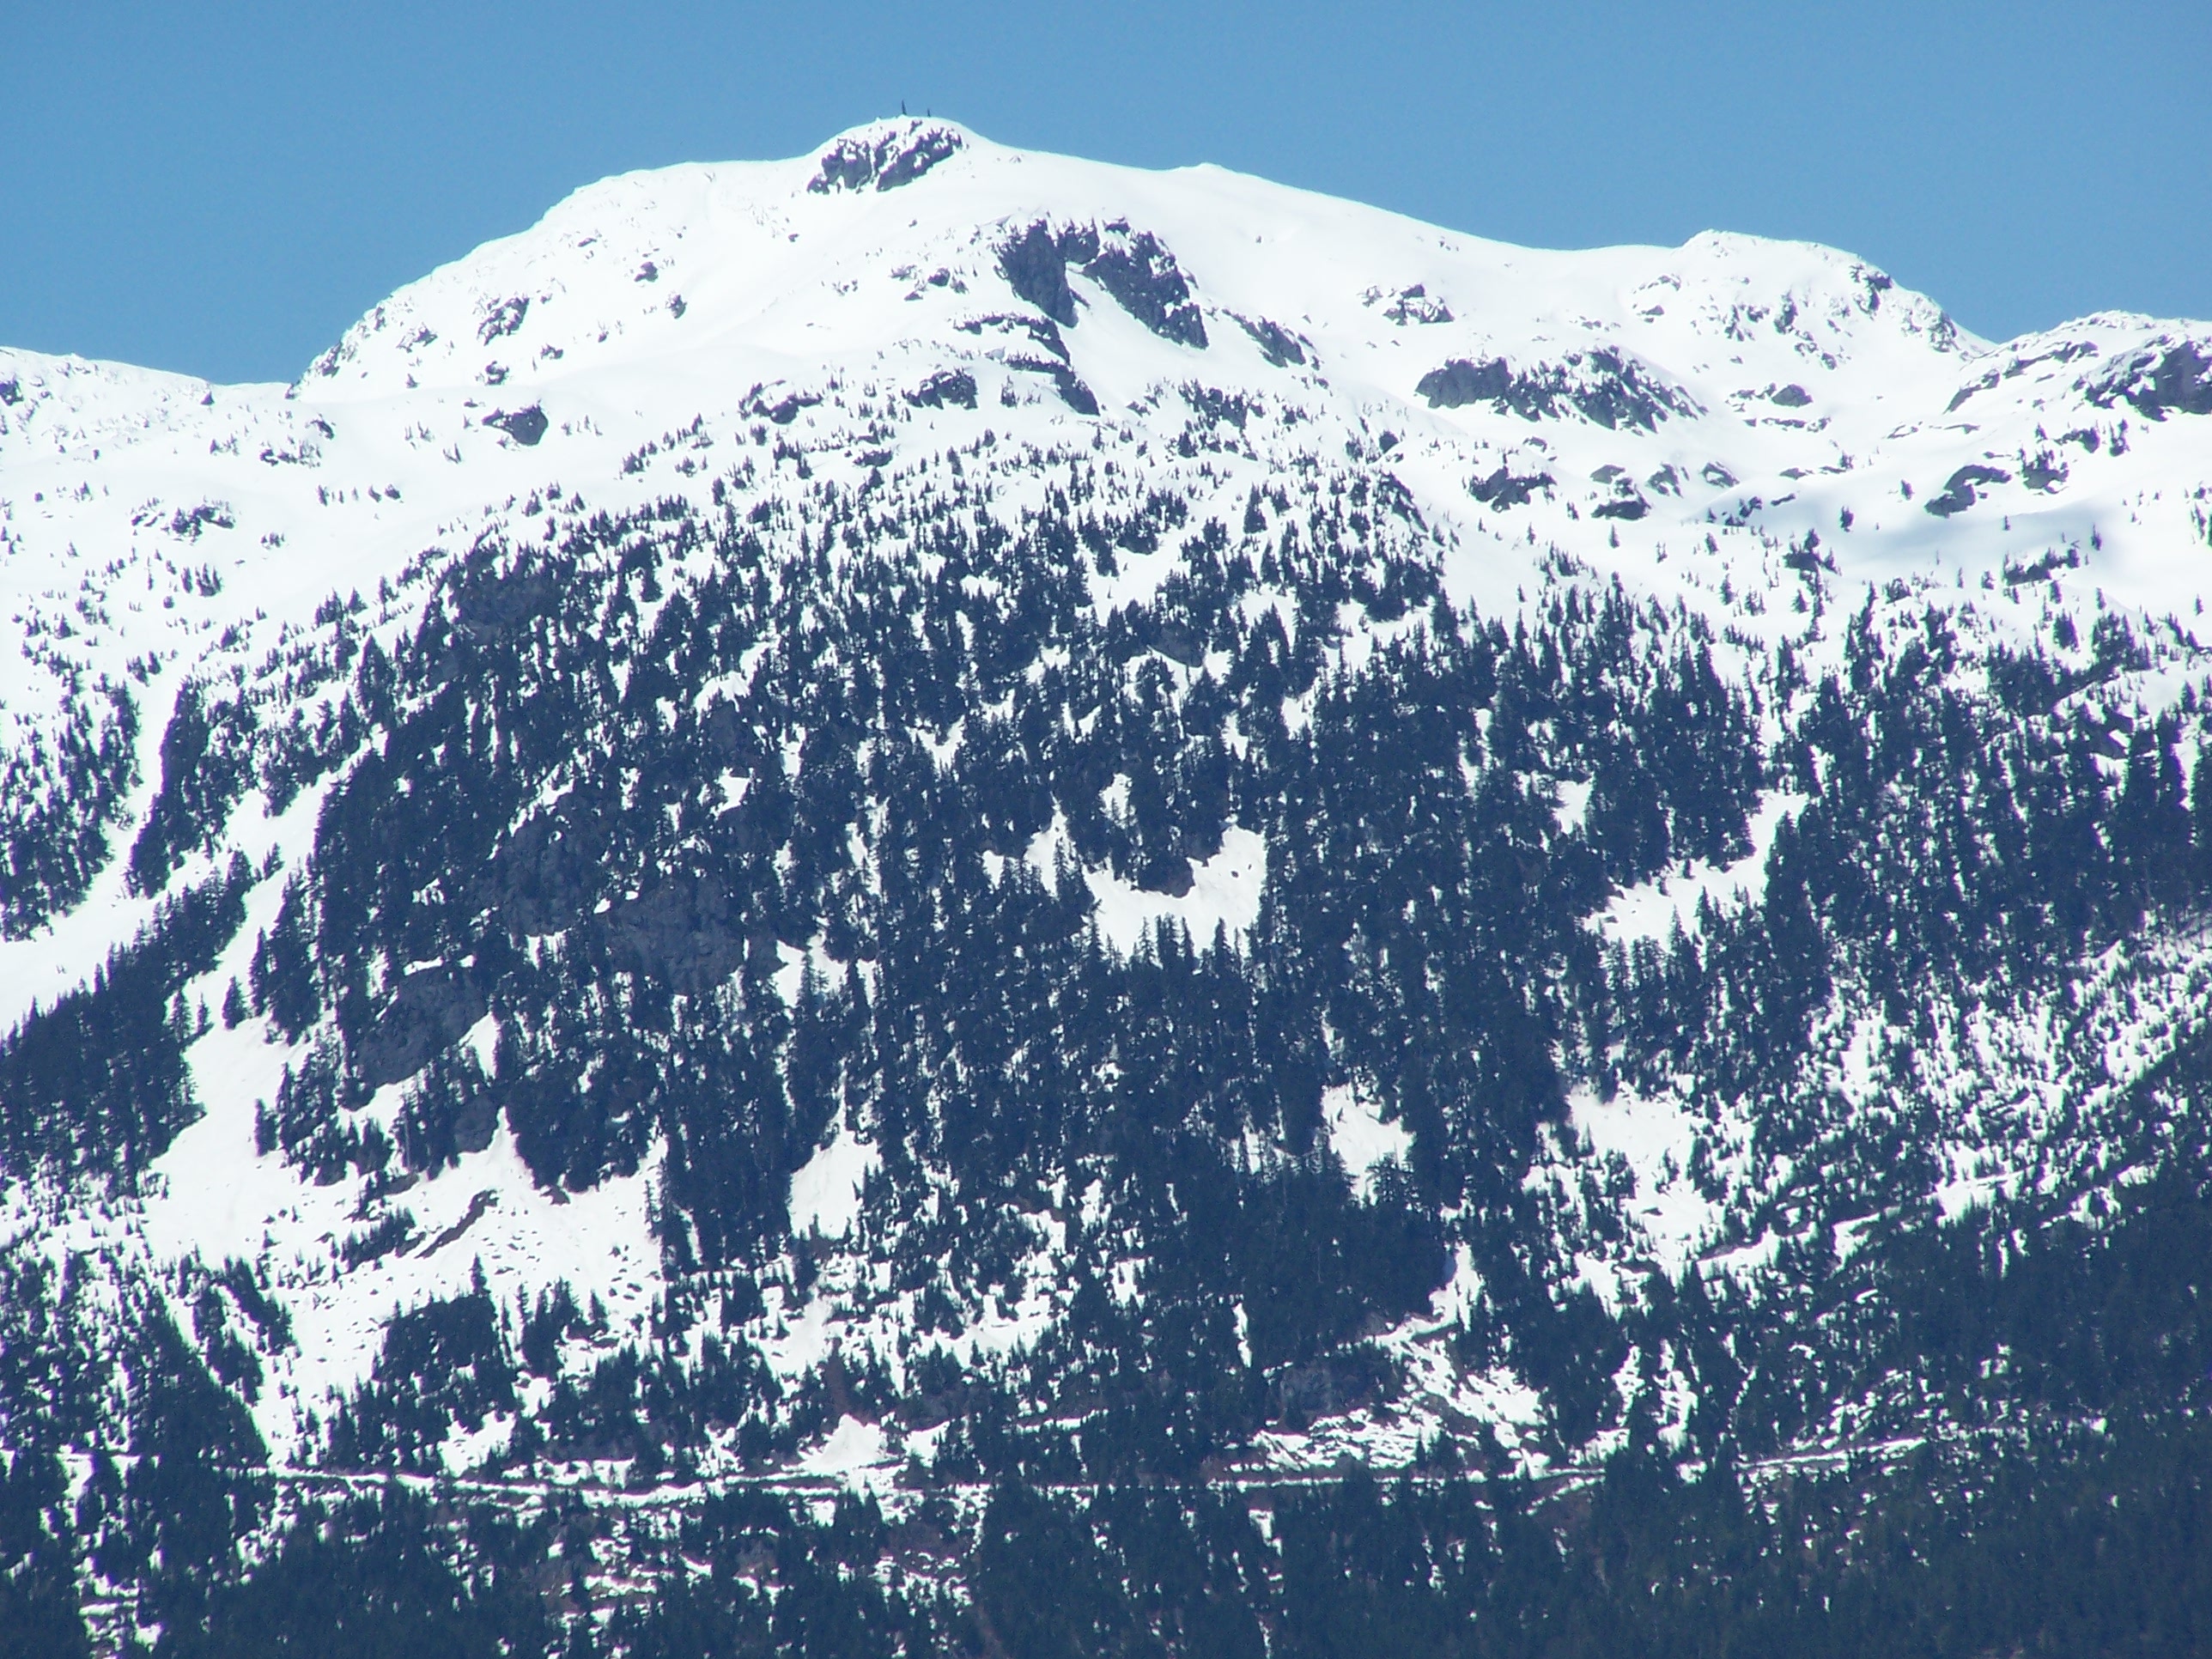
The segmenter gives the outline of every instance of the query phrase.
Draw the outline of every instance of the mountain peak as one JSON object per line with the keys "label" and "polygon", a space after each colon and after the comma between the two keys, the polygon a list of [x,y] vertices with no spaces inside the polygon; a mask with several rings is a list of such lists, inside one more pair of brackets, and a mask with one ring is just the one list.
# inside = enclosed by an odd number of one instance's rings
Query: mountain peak
{"label": "mountain peak", "polygon": [[842,133],[821,153],[819,167],[806,187],[816,193],[868,189],[887,191],[911,183],[967,146],[969,135],[953,123],[922,118],[902,117],[869,123]]}
{"label": "mountain peak", "polygon": [[[1460,1562],[1486,1508],[1450,1471],[1596,1476],[1613,1455],[1770,1472],[2060,1414],[2120,1422],[2149,1397],[2212,1405],[2193,1283],[2160,1328],[2133,1262],[2205,1259],[2212,1164],[2199,1121],[2212,1040],[2212,653],[2203,644],[2212,343],[2186,326],[2110,315],[1990,350],[1865,261],[1820,246],[1709,233],[1678,248],[1518,249],[1214,168],[1153,173],[996,148],[951,123],[901,116],[781,162],[684,166],[611,178],[389,296],[292,386],[232,387],[0,350],[0,1510],[83,1530],[55,1559],[130,1632],[196,1618],[330,1517],[267,1486],[455,1474],[520,1519],[495,1572],[599,1655],[696,1651],[648,1637],[655,1591],[774,1600],[774,1620],[701,1626],[808,1652],[790,1522],[848,1486],[822,1593],[859,1596],[891,1560],[932,1619],[994,1594],[1019,1509],[1110,1488],[1282,1507],[1236,1549],[1221,1606],[1311,1577],[1331,1471],[1396,1470]],[[2065,1393],[2037,1310],[2115,1291],[2129,1348],[2088,1340]],[[1046,1586],[961,1638],[896,1653],[1032,1651]],[[1154,1550],[1108,1499],[1039,1533],[1118,1541],[1122,1570]],[[2136,1206],[2186,1201],[2193,1231],[2130,1222]]]}

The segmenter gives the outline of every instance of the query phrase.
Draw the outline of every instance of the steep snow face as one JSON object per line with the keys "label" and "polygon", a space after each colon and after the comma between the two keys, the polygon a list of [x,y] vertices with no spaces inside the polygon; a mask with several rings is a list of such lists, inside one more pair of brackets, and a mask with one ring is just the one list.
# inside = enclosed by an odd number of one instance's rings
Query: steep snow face
{"label": "steep snow face", "polygon": [[[1205,166],[1157,174],[1000,148],[947,123],[875,123],[798,161],[678,167],[607,179],[379,304],[292,385],[228,387],[120,367],[0,352],[0,827],[53,837],[88,769],[111,781],[93,830],[109,848],[0,898],[0,1027],[82,981],[152,915],[161,883],[134,881],[123,854],[148,820],[185,687],[209,698],[262,691],[309,725],[336,714],[343,682],[295,685],[298,651],[341,613],[386,649],[422,614],[428,572],[484,537],[551,539],[556,501],[570,520],[672,501],[774,517],[805,493],[737,479],[733,452],[797,458],[799,479],[859,491],[951,454],[1087,453],[1127,476],[1169,467],[1202,519],[1273,528],[1283,487],[1350,454],[1389,480],[1385,511],[1434,538],[1449,597],[1491,617],[1522,615],[1553,569],[1680,605],[1711,626],[1720,669],[1748,685],[1785,648],[1817,672],[1842,650],[1825,604],[1941,590],[1988,637],[2123,607],[2160,650],[2131,683],[2148,702],[2175,696],[2212,569],[2212,326],[2106,314],[1997,346],[1963,335],[1934,302],[1832,249],[1710,233],[1674,249],[1520,250]],[[162,1263],[246,1261],[289,1304],[297,1339],[258,1413],[280,1453],[307,1444],[308,1416],[368,1376],[386,1310],[466,1288],[479,1261],[510,1308],[559,1279],[600,1300],[616,1331],[645,1329],[661,1296],[656,1158],[574,1194],[538,1189],[504,1127],[401,1195],[323,1183],[257,1145],[256,1108],[307,1052],[258,1018],[198,1036],[189,1062],[204,1113],[158,1162],[143,1205],[101,1221],[95,1245]],[[1164,923],[1237,946],[1263,924],[1278,877],[1263,836],[1233,823],[1183,876],[1086,867],[1059,818],[994,859],[993,878],[1082,876],[1102,941],[1126,957]],[[1636,1249],[1678,1269],[1713,1243],[1720,1211],[1689,1176],[1692,1100],[1577,1098],[1574,1127],[1625,1172]],[[200,881],[239,852],[256,872],[243,933],[185,1000],[219,1006],[314,842],[321,785],[281,802],[255,787],[174,869]],[[1657,942],[1760,891],[1767,847],[1802,799],[1774,791],[1731,858],[1670,868],[1612,896],[1590,929],[1608,943]],[[843,1115],[789,1180],[793,1234],[827,1248],[860,1237],[878,1146]],[[902,1352],[864,1265],[843,1261],[805,1307],[778,1305],[776,1363],[795,1374],[874,1318],[878,1358]],[[1414,1149],[1407,1125],[1340,1084],[1322,1103],[1326,1139],[1364,1197]],[[1010,1350],[1044,1329],[1056,1263],[1051,1220],[979,1342]],[[1090,594],[1103,619],[1160,591],[1181,556],[1156,540],[1102,566]],[[1531,1396],[1507,1371],[1449,1382],[1433,1344],[1418,1356],[1451,1409],[1525,1421]],[[1409,638],[1418,618],[1370,617],[1347,601],[1334,665],[1347,670]],[[884,1431],[847,1415],[807,1468],[845,1474],[883,1462]],[[1200,641],[1158,639],[1149,665],[1183,693],[1213,669]],[[1052,484],[1036,468],[1000,501],[1040,505]],[[940,762],[966,739],[958,723],[921,736]],[[1955,1183],[1998,1181],[1961,1142]],[[1586,781],[1561,794],[1563,829],[1591,807]],[[1285,729],[1312,720],[1311,696],[1284,698]],[[1480,1291],[1463,1246],[1452,1308]],[[403,1079],[365,1109],[388,1128]],[[1593,1257],[1585,1280],[1613,1297],[1616,1275]],[[497,1043],[479,1021],[475,1057],[493,1071]],[[1103,786],[1109,815],[1127,805],[1124,777]],[[1115,1277],[1133,1300],[1140,1262]]]}

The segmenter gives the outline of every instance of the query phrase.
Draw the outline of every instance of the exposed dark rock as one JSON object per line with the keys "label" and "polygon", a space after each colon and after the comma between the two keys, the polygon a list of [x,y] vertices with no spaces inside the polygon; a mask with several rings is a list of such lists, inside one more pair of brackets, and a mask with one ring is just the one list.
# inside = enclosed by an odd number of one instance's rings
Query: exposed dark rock
{"label": "exposed dark rock", "polygon": [[1638,491],[1632,479],[1625,468],[1614,464],[1605,464],[1594,470],[1590,475],[1592,481],[1610,487],[1613,497],[1595,507],[1592,514],[1593,518],[1632,520],[1640,520],[1649,510],[1648,504]]}
{"label": "exposed dark rock", "polygon": [[555,609],[560,594],[553,574],[541,568],[527,568],[502,574],[489,563],[483,568],[468,572],[457,586],[454,608],[458,630],[463,638],[474,641],[508,637],[536,617]]}
{"label": "exposed dark rock", "polygon": [[962,331],[980,336],[987,330],[1020,334],[1066,362],[1070,356],[1059,327],[1048,319],[1030,315],[999,313],[967,320],[956,325]]}
{"label": "exposed dark rock", "polygon": [[1316,1419],[1339,1414],[1380,1395],[1385,1377],[1371,1351],[1355,1348],[1288,1368],[1271,1382],[1268,1404],[1270,1418],[1294,1430],[1302,1430]]}
{"label": "exposed dark rock", "polygon": [[2161,341],[2118,362],[2083,390],[2092,404],[2109,409],[2115,401],[2125,401],[2145,418],[2161,422],[2169,412],[2198,415],[2212,414],[2212,356],[2200,343]]}
{"label": "exposed dark rock", "polygon": [[977,407],[977,386],[973,375],[965,370],[944,370],[933,374],[908,396],[909,403],[918,406],[941,408],[955,405],[970,410]]}
{"label": "exposed dark rock", "polygon": [[516,441],[526,447],[533,447],[543,438],[549,428],[548,418],[538,405],[534,404],[512,412],[496,412],[486,418],[483,424],[503,430]]}
{"label": "exposed dark rock", "polygon": [[484,884],[483,903],[496,907],[512,935],[553,933],[569,926],[587,911],[596,885],[599,861],[604,852],[604,830],[589,812],[566,799],[550,814],[533,812],[519,825],[499,852]]}
{"label": "exposed dark rock", "polygon": [[1787,408],[1802,408],[1812,403],[1811,396],[1802,386],[1793,383],[1771,390],[1768,394],[1768,401],[1778,406]]}
{"label": "exposed dark rock", "polygon": [[1234,319],[1258,348],[1266,360],[1273,367],[1304,366],[1307,361],[1305,351],[1298,339],[1279,325],[1266,319],[1253,319],[1235,314]]}
{"label": "exposed dark rock", "polygon": [[1956,412],[1961,406],[1979,392],[1992,389],[1999,384],[2002,377],[2000,372],[1993,368],[1974,381],[1960,388],[1949,401],[1946,407],[1946,413]]}
{"label": "exposed dark rock", "polygon": [[1469,483],[1468,490],[1474,499],[1495,508],[1504,509],[1525,505],[1537,490],[1549,489],[1556,482],[1547,471],[1516,477],[1503,465],[1486,477],[1478,478]]}
{"label": "exposed dark rock", "polygon": [[1548,412],[1548,402],[1542,411],[1534,411],[1516,402],[1521,383],[1504,358],[1477,362],[1453,360],[1424,375],[1416,386],[1416,394],[1425,398],[1432,408],[1454,408],[1489,401],[1535,419],[1537,412]]}
{"label": "exposed dark rock", "polygon": [[2097,356],[2097,343],[2093,341],[2068,341],[2045,352],[2037,352],[2034,356],[2016,356],[2000,369],[1984,369],[1979,380],[1970,380],[1951,396],[1951,402],[1944,405],[1944,414],[1957,414],[1960,405],[1979,392],[1990,392],[2004,380],[2010,380],[2040,362],[2071,362],[2080,356]]}
{"label": "exposed dark rock", "polygon": [[2002,468],[1972,463],[1955,471],[1948,480],[1942,492],[1924,503],[1924,510],[1930,514],[1945,519],[1967,510],[1978,501],[1977,486],[2010,481],[2012,475]]}
{"label": "exposed dark rock", "polygon": [[1066,255],[1046,223],[1041,219],[1000,250],[1000,270],[1017,297],[1034,306],[1062,326],[1073,326],[1076,321],[1074,296],[1066,281]]}
{"label": "exposed dark rock", "polygon": [[1186,623],[1173,618],[1159,620],[1152,631],[1152,646],[1163,655],[1187,668],[1197,668],[1204,662],[1205,645]]}
{"label": "exposed dark rock", "polygon": [[912,119],[869,135],[842,138],[823,155],[819,169],[806,188],[812,193],[864,190],[872,185],[879,192],[911,183],[963,147],[958,132],[944,125]]}
{"label": "exposed dark rock", "polygon": [[[490,1190],[480,1190],[475,1194],[462,1218],[438,1235],[420,1253],[421,1258],[428,1258],[459,1238],[499,1201],[497,1192]],[[483,1131],[481,1139],[473,1145],[463,1144],[460,1149],[465,1152],[482,1152],[490,1144],[490,1130]],[[495,1124],[496,1115],[494,1111],[486,1121]]]}
{"label": "exposed dark rock", "polygon": [[745,958],[748,940],[743,900],[713,875],[675,876],[650,886],[635,899],[617,903],[597,921],[597,930],[611,957],[645,976],[693,991],[706,991],[736,969]]}
{"label": "exposed dark rock", "polygon": [[1073,410],[1085,416],[1096,416],[1100,410],[1095,396],[1067,363],[1027,357],[1008,358],[1008,368],[1046,375],[1052,380],[1061,398]]}
{"label": "exposed dark rock", "polygon": [[1207,347],[1208,337],[1190,289],[1171,253],[1148,232],[1130,233],[1125,224],[1109,226],[1096,254],[1083,267],[1085,273],[1098,282],[1129,313],[1161,337],[1198,349]]}
{"label": "exposed dark rock", "polygon": [[817,406],[823,401],[820,394],[798,392],[788,392],[773,404],[768,404],[757,391],[746,405],[750,413],[764,416],[777,425],[790,425],[804,410]]}
{"label": "exposed dark rock", "polygon": [[1186,896],[1194,887],[1194,874],[1191,860],[1186,855],[1170,851],[1164,854],[1139,870],[1134,884],[1142,890],[1174,897]]}
{"label": "exposed dark rock", "polygon": [[1658,381],[1639,365],[1608,347],[1517,372],[1504,357],[1480,361],[1453,360],[1423,376],[1414,390],[1434,408],[1455,408],[1482,403],[1532,421],[1557,417],[1565,407],[1607,428],[1625,427],[1649,430],[1670,414],[1695,414],[1698,406],[1685,391]]}
{"label": "exposed dark rock", "polygon": [[371,1090],[412,1077],[436,1054],[461,1037],[487,1012],[483,997],[467,970],[448,965],[418,969],[404,976],[377,1018],[350,1045],[362,1082]]}
{"label": "exposed dark rock", "polygon": [[2031,367],[2045,362],[2064,363],[2098,354],[2098,346],[2091,341],[2070,341],[2061,343],[2051,349],[2025,357],[2016,357],[2002,369],[1993,367],[1955,393],[1947,404],[1947,412],[1954,412],[1978,392],[1996,388],[2002,380],[2015,378]]}
{"label": "exposed dark rock", "polygon": [[1441,298],[1428,295],[1424,284],[1416,283],[1401,291],[1383,313],[1384,316],[1401,327],[1408,324],[1428,325],[1448,323],[1454,320],[1453,313]]}
{"label": "exposed dark rock", "polygon": [[924,131],[878,167],[875,186],[879,191],[896,188],[917,179],[932,167],[957,152],[963,145],[958,134],[942,127]]}
{"label": "exposed dark rock", "polygon": [[1015,294],[1065,327],[1077,322],[1074,295],[1066,280],[1067,268],[1073,264],[1103,287],[1130,314],[1163,338],[1203,349],[1208,343],[1201,316],[1172,253],[1148,232],[1132,232],[1125,222],[1115,221],[1103,228],[1073,225],[1055,233],[1041,219],[1000,249],[1000,271]]}

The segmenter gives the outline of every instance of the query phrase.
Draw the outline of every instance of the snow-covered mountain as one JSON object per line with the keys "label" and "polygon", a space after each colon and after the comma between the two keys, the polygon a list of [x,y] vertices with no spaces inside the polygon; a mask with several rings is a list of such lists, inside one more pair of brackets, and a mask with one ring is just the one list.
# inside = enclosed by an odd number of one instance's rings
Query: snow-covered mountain
{"label": "snow-covered mountain", "polygon": [[[191,1396],[211,1469],[470,1474],[514,1494],[622,1480],[679,1506],[750,1483],[842,1482],[898,1513],[933,1491],[1162,1477],[1260,1486],[1340,1467],[1573,1470],[1650,1434],[1680,1458],[1780,1457],[2110,1409],[2108,1395],[2009,1394],[2003,1329],[1929,1347],[1914,1321],[1925,1284],[1979,1298],[1966,1238],[2112,1220],[2192,1170],[2212,841],[2203,602],[2212,575],[2212,326],[2109,313],[1995,345],[1848,254],[1736,235],[1573,253],[1516,249],[1206,167],[1157,174],[1000,148],[946,122],[900,119],[788,162],[685,167],[607,179],[380,304],[290,386],[242,386],[0,350],[0,1007],[7,1286],[0,1442],[61,1455],[82,1493],[159,1462],[173,1401]],[[111,1622],[191,1626],[160,1563],[110,1544],[72,1569]],[[121,1486],[82,1538],[139,1538]]]}

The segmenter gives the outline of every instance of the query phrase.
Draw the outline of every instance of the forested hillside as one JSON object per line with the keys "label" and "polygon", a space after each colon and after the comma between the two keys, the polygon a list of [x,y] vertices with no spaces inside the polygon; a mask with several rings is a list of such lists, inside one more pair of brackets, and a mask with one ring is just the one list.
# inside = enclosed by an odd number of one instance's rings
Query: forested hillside
{"label": "forested hillside", "polygon": [[2212,565],[2212,332],[2113,314],[1993,347],[1848,255],[1741,238],[1564,255],[1502,247],[1206,168],[1156,176],[998,149],[942,122],[865,127],[800,161],[626,176],[391,297],[289,387],[234,387],[0,351],[0,572],[15,651],[0,684],[0,1653],[702,1655],[2183,1653],[2203,1646],[2212,1235],[2212,661],[2197,636]]}

